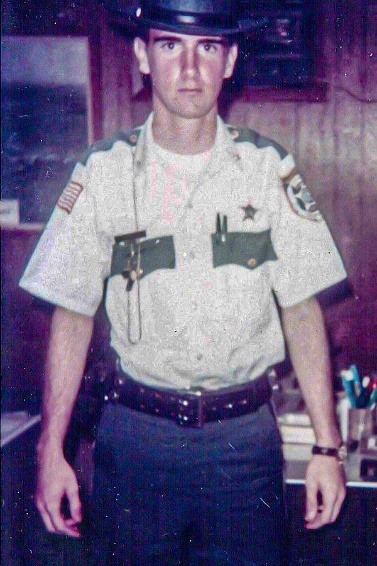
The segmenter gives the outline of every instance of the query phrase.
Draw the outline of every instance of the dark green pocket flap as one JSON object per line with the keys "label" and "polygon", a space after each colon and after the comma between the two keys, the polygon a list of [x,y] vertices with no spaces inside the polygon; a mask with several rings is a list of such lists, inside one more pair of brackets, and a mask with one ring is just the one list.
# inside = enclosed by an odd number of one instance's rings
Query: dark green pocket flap
{"label": "dark green pocket flap", "polygon": [[[140,243],[140,267],[142,271],[140,278],[142,278],[156,270],[161,269],[175,269],[175,254],[173,238],[172,235],[145,240]],[[134,242],[123,241],[114,243],[113,248],[110,277],[122,273],[127,270],[131,255],[132,245],[137,255],[138,246]]]}
{"label": "dark green pocket flap", "polygon": [[234,264],[242,266],[248,269],[254,269],[261,265],[266,261],[275,260],[277,259],[271,240],[271,230],[256,233],[246,232],[230,232],[225,235],[225,241],[222,241],[218,234],[212,234],[213,263],[214,267],[230,264]]}

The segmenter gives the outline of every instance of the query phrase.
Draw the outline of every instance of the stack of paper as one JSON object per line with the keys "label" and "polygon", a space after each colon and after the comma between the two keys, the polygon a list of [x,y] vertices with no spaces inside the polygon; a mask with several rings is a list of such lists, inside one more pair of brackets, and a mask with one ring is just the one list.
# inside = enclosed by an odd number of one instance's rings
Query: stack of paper
{"label": "stack of paper", "polygon": [[308,412],[307,412],[301,394],[293,394],[291,395],[285,395],[276,406],[277,420],[281,436],[284,443],[301,444],[306,444],[310,445],[315,444],[315,435]]}
{"label": "stack of paper", "polygon": [[27,411],[14,411],[12,412],[6,412],[1,414],[1,447],[5,446],[9,442],[17,437],[35,424],[40,421],[40,415],[36,415],[30,416]]}

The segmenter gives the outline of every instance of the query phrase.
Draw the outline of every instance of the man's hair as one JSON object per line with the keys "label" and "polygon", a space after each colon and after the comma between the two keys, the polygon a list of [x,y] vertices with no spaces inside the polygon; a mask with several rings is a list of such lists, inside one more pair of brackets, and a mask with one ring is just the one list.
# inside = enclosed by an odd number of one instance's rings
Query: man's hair
{"label": "man's hair", "polygon": [[[150,26],[140,24],[137,30],[136,37],[138,37],[147,44],[149,40],[149,38]],[[239,38],[238,34],[234,33],[236,34],[230,34],[223,36],[225,40],[227,40],[230,48],[233,44],[238,44],[239,42]],[[210,34],[207,36],[210,37]],[[218,35],[221,36],[221,34]]]}
{"label": "man's hair", "polygon": [[138,37],[147,44],[149,40],[149,37],[150,27],[145,25],[139,24],[138,28],[137,29],[136,37]]}

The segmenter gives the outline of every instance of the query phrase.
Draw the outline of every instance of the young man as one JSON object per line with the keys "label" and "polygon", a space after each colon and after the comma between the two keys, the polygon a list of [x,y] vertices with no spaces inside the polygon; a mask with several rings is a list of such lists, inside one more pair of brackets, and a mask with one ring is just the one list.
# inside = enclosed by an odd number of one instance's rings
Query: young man
{"label": "young man", "polygon": [[[39,477],[36,502],[48,531],[77,537],[82,516],[75,474],[63,457],[63,441],[82,376],[93,327],[93,317],[102,298],[103,282],[108,278],[106,305],[112,328],[111,342],[119,358],[119,380],[102,415],[96,444],[92,518],[93,564],[182,564],[281,565],[284,560],[285,520],[280,439],[271,409],[267,369],[284,358],[283,328],[293,364],[315,428],[318,447],[307,469],[306,527],[314,530],[336,519],[345,495],[344,474],[338,458],[340,439],[334,415],[329,359],[322,314],[313,295],[345,278],[343,265],[326,226],[296,169],[292,158],[281,147],[251,131],[226,127],[217,114],[217,101],[224,78],[231,77],[237,56],[237,45],[231,40],[238,28],[236,4],[230,1],[205,2],[145,0],[137,13],[142,31],[134,44],[141,72],[152,77],[153,112],[143,127],[110,142],[97,143],[83,162],[77,165],[22,280],[22,287],[56,305],[46,372],[42,434],[38,445]],[[68,499],[71,517],[66,519],[60,510],[63,497]],[[274,296],[282,308],[280,322]]]}

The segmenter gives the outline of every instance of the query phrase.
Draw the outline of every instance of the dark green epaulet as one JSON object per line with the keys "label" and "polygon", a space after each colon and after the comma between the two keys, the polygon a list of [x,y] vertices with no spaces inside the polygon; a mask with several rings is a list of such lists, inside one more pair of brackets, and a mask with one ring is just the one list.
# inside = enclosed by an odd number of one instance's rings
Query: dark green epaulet
{"label": "dark green epaulet", "polygon": [[259,149],[269,147],[273,147],[278,153],[281,159],[284,159],[289,153],[279,144],[273,140],[269,138],[263,136],[257,132],[251,129],[241,128],[236,128],[228,125],[228,130],[233,140],[237,143],[243,142],[247,142],[252,144]]}
{"label": "dark green epaulet", "polygon": [[134,129],[127,132],[119,132],[113,135],[112,137],[104,139],[94,143],[84,155],[80,161],[81,165],[86,165],[89,158],[93,153],[111,150],[115,143],[119,141],[122,141],[133,147],[136,145],[141,131],[140,127]]}

